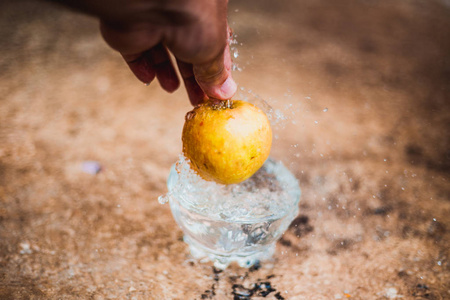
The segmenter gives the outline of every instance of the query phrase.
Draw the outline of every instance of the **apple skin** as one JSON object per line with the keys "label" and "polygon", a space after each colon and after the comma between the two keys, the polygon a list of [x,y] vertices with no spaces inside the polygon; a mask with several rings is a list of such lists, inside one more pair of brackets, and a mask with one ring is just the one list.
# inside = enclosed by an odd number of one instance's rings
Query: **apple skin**
{"label": "apple skin", "polygon": [[209,100],[187,113],[182,135],[183,149],[184,155],[190,160],[191,166],[203,179],[224,184],[233,184],[241,182],[252,176],[264,163],[270,153],[272,138],[272,132],[269,120],[263,111],[248,102],[237,100]]}

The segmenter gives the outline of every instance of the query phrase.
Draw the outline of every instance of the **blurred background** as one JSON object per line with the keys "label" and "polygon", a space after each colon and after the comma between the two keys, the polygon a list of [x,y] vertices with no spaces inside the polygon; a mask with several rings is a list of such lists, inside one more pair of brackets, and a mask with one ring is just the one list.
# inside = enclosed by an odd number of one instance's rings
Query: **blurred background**
{"label": "blurred background", "polygon": [[182,87],[173,94],[166,94],[156,82],[147,87],[136,80],[119,55],[103,42],[95,19],[44,2],[18,0],[0,2],[0,299],[262,299],[257,295],[239,298],[239,284],[247,288],[265,279],[273,289],[264,299],[450,299],[450,189],[449,185],[450,1],[417,0],[391,1],[259,0],[229,1],[229,22],[234,31],[236,42],[232,45],[235,67],[234,76],[240,89],[235,97],[255,101],[265,107],[270,104],[275,137],[271,156],[284,162],[300,181],[302,192],[299,217],[279,242],[274,260],[248,270],[232,266],[222,272],[213,269],[211,264],[192,260],[168,206],[159,204],[156,198],[167,191],[165,183],[170,168],[181,152],[181,133],[185,113],[192,108]]}

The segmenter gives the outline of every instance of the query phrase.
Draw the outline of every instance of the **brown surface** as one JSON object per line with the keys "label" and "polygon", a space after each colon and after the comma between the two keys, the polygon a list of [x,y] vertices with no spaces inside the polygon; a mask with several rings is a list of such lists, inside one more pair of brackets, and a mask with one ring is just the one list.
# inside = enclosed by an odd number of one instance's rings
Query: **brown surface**
{"label": "brown surface", "polygon": [[[277,127],[273,156],[284,161],[300,179],[302,188],[301,217],[278,244],[275,260],[252,272],[233,266],[220,274],[214,274],[211,264],[191,261],[180,231],[171,217],[169,206],[157,203],[157,196],[166,191],[165,182],[168,171],[181,149],[180,137],[184,114],[190,107],[184,90],[168,96],[156,84],[146,87],[135,80],[118,55],[108,48],[100,38],[95,20],[45,4],[22,1],[1,1],[0,10],[0,299],[233,299],[233,283],[248,285],[273,274],[268,280],[275,289],[265,299],[275,299],[276,292],[286,299],[380,299],[400,297],[404,299],[450,299],[450,247],[449,154],[450,8],[435,1],[319,1],[254,1],[231,2],[230,21],[240,41],[238,63],[245,71],[234,74],[240,85],[257,93],[291,119]],[[97,176],[81,172],[80,165],[86,160],[98,160],[104,168]]]}

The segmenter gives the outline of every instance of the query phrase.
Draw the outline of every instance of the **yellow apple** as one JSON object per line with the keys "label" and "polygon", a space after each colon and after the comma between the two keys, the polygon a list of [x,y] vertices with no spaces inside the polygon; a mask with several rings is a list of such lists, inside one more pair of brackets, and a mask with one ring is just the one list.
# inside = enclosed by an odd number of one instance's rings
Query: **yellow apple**
{"label": "yellow apple", "polygon": [[222,184],[232,184],[241,182],[252,176],[263,164],[269,155],[272,141],[272,132],[268,118],[263,111],[248,102],[236,100],[209,100],[187,113],[182,135],[183,153],[190,161],[192,168],[205,180],[212,180]]}

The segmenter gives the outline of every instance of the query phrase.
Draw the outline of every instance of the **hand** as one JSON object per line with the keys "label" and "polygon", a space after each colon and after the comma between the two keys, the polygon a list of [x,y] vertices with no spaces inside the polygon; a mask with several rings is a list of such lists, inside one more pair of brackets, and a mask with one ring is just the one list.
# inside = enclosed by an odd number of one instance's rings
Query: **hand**
{"label": "hand", "polygon": [[164,90],[174,92],[179,87],[179,81],[169,54],[169,50],[175,57],[177,65],[184,82],[190,100],[193,105],[200,103],[209,97],[225,100],[231,98],[236,91],[236,85],[231,76],[231,61],[228,44],[229,32],[226,19],[227,15],[227,0],[143,0],[139,1],[115,0],[56,0],[99,17],[101,22],[101,32],[106,42],[113,48],[120,52],[132,71],[138,79],[145,83],[153,82],[155,75]]}

